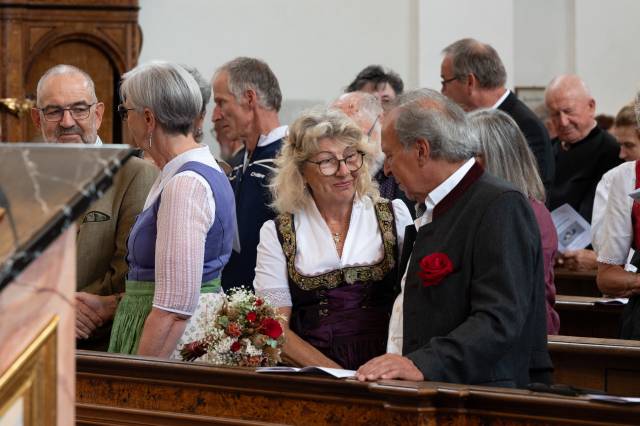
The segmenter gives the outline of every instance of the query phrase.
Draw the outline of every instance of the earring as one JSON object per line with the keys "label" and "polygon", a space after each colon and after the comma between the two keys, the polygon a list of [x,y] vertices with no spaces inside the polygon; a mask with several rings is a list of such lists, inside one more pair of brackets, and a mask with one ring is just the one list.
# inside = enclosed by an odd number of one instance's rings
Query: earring
{"label": "earring", "polygon": [[148,148],[151,149],[152,147],[152,136],[150,133],[148,143]]}

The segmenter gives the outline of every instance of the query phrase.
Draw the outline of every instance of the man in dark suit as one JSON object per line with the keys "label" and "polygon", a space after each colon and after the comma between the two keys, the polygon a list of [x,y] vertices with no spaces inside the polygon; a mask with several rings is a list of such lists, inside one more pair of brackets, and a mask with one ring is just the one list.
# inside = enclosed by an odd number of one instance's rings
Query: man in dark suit
{"label": "man in dark suit", "polygon": [[538,164],[538,168],[545,188],[549,189],[553,180],[554,172],[554,159],[549,136],[545,126],[532,111],[509,90],[505,88],[506,80],[506,72],[503,64],[496,50],[491,46],[469,38],[456,41],[443,50],[444,57],[441,65],[442,93],[460,105],[464,110],[469,111],[484,108],[497,108],[508,114],[514,119],[525,136]]}
{"label": "man in dark suit", "polygon": [[426,380],[523,388],[531,382],[549,382],[551,367],[547,344],[542,255],[538,225],[525,197],[509,184],[485,173],[475,159],[476,143],[469,135],[467,119],[463,111],[451,101],[434,91],[424,89],[401,96],[398,106],[384,119],[382,148],[386,156],[386,166],[400,183],[409,198],[425,202],[426,210],[416,221],[416,227],[407,227],[400,269],[404,274],[401,280],[401,292],[394,305],[389,331],[388,354],[375,358],[359,368],[357,374],[359,380],[395,379]]}

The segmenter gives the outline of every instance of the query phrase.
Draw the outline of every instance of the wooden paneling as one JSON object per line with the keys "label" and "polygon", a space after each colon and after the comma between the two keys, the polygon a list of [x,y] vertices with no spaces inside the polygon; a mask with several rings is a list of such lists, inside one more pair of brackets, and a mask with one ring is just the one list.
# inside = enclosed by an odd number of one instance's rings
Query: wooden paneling
{"label": "wooden paneling", "polygon": [[617,395],[640,396],[640,341],[609,339],[588,338],[571,336],[549,336],[549,349],[555,369],[554,378],[556,383],[568,384],[584,388],[596,389]]}
{"label": "wooden paneling", "polygon": [[560,317],[560,334],[568,336],[579,336],[599,338],[617,338],[619,334],[620,320],[622,313],[624,309],[624,305],[618,304],[605,304],[599,303],[603,298],[598,298],[578,296],[569,296],[557,295],[555,308]]}
{"label": "wooden paneling", "polygon": [[596,280],[596,271],[572,271],[562,268],[556,268],[554,271],[554,279],[557,295],[563,295],[597,297],[603,296],[597,287]]}
{"label": "wooden paneling", "polygon": [[[127,137],[122,135],[122,126],[115,118],[114,112],[118,102],[115,90],[121,74],[135,66],[139,55],[142,37],[137,22],[138,0],[88,0],[28,1],[0,0],[0,53],[3,59],[0,75],[0,98],[23,98],[29,95],[35,95],[35,86],[42,73],[51,66],[61,63],[75,65],[86,70],[94,79],[98,96],[106,105],[105,119],[99,133],[105,142],[127,142]],[[38,136],[32,124],[28,114],[20,118],[4,112],[0,114],[1,141],[31,141]]]}
{"label": "wooden paneling", "polygon": [[[386,381],[371,383],[295,375],[261,375],[248,368],[222,368],[198,364],[163,361],[150,358],[117,356],[83,351],[77,351],[77,417],[79,424],[136,424],[136,415],[151,425],[154,415],[169,419],[176,415],[194,416],[192,424],[199,424],[208,417],[212,424],[373,425],[475,425],[601,425],[640,424],[640,407],[618,406],[591,402],[583,397],[566,397],[525,391],[428,382]],[[122,422],[126,413],[131,413],[130,422]]]}

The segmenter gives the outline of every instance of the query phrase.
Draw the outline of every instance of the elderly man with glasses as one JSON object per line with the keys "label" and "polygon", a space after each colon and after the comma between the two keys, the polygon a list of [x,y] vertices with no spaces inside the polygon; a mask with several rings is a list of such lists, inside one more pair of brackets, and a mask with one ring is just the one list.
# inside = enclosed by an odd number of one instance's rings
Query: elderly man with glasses
{"label": "elderly man with glasses", "polygon": [[[141,211],[148,192],[157,174],[155,167],[140,158],[131,158],[114,178],[113,184],[103,197],[92,204],[79,221],[77,244],[78,260],[77,264],[76,323],[77,348],[99,350],[106,350],[109,340],[111,323],[120,295],[124,290],[124,279],[127,271],[126,254],[126,239],[137,214]],[[94,83],[89,75],[80,69],[69,65],[58,65],[48,70],[37,84],[37,102],[31,113],[34,124],[40,129],[44,142],[61,143],[81,143],[92,145],[102,145],[97,132],[101,124],[105,105],[96,98]]]}

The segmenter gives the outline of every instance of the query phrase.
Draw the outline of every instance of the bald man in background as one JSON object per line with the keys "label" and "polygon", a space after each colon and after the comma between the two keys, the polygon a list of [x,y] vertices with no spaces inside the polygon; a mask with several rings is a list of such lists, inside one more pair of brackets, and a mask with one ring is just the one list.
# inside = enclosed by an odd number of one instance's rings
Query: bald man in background
{"label": "bald man in background", "polygon": [[[566,203],[570,204],[586,221],[591,222],[597,184],[606,172],[621,163],[619,156],[619,145],[614,137],[598,126],[595,120],[596,103],[584,81],[576,75],[561,75],[554,78],[547,87],[545,94],[545,102],[552,122],[557,132],[557,136],[552,142],[556,165],[554,182],[547,194],[549,209],[553,210]],[[591,250],[583,249],[564,252],[557,262],[573,270],[596,269],[596,254]]]}
{"label": "bald man in background", "polygon": [[409,200],[395,179],[392,175],[387,175],[384,170],[384,155],[381,148],[381,127],[383,112],[383,104],[379,97],[367,92],[359,91],[342,94],[330,107],[340,109],[348,116],[359,126],[371,145],[373,153],[372,165],[370,167],[370,172],[373,179],[378,183],[380,195],[388,200],[401,199],[407,206],[411,214],[415,219],[415,203]]}
{"label": "bald man in background", "polygon": [[577,75],[563,75],[553,78],[545,91],[545,102],[557,132],[557,137],[553,142],[553,146],[556,165],[555,179],[548,195],[550,211],[565,203],[569,204],[590,223],[591,219],[595,189],[603,174],[620,163],[619,154],[619,146],[615,138],[597,125],[595,119],[596,103],[585,83]]}

